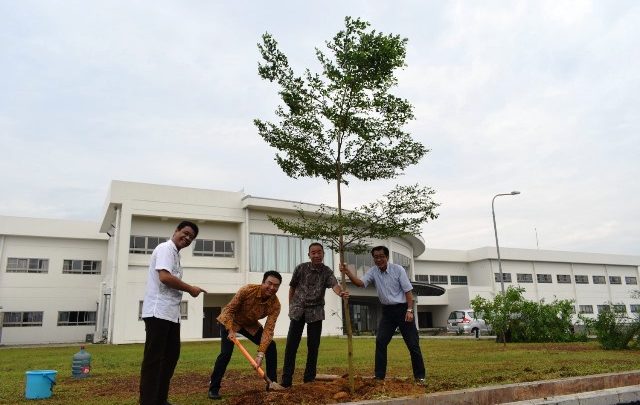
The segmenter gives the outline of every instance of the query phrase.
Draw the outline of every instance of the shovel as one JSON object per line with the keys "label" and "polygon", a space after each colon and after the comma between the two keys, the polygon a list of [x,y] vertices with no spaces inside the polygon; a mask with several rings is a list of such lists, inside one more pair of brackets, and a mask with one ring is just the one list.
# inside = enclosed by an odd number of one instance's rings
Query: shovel
{"label": "shovel", "polygon": [[258,366],[256,362],[253,358],[242,345],[237,338],[231,339],[234,343],[240,350],[243,355],[251,364],[256,370],[259,375],[267,382],[267,386],[266,388],[268,392],[270,389],[277,390],[284,390],[285,388],[278,384],[270,380],[266,375],[262,368]]}

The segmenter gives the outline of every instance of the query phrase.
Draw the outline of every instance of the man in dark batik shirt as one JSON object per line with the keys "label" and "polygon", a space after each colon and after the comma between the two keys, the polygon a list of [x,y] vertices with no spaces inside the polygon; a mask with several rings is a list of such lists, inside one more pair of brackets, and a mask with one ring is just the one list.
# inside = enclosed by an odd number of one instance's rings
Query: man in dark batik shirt
{"label": "man in dark batik shirt", "polygon": [[330,288],[339,296],[348,298],[349,293],[342,290],[332,270],[323,264],[324,248],[320,243],[311,243],[308,255],[311,261],[300,264],[295,268],[290,284],[289,297],[289,308],[290,325],[287,338],[282,379],[281,385],[289,388],[292,384],[296,356],[305,324],[307,325],[307,345],[308,351],[303,381],[308,382],[315,381],[317,360],[323,321],[325,317],[324,310],[325,300],[324,302],[325,289]]}

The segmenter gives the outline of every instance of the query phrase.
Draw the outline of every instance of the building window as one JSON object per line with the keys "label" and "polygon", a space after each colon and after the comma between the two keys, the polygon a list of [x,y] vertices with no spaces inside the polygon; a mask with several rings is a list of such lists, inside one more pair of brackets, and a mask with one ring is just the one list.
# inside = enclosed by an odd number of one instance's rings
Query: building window
{"label": "building window", "polygon": [[588,276],[586,275],[575,275],[575,283],[578,284],[589,284]]}
{"label": "building window", "polygon": [[139,236],[132,235],[130,238],[130,244],[129,253],[140,254],[152,254],[154,249],[161,243],[165,242],[169,239],[165,237],[143,236]]}
{"label": "building window", "polygon": [[598,313],[607,312],[605,311],[610,311],[610,305],[597,305],[597,306]]}
{"label": "building window", "polygon": [[67,326],[90,325],[96,325],[96,311],[58,311],[58,317],[57,326]]}
{"label": "building window", "polygon": [[604,276],[594,276],[596,275],[592,276],[593,282],[593,284],[606,284],[606,280]]}
{"label": "building window", "polygon": [[593,306],[591,305],[579,305],[579,313],[582,314],[592,314],[594,313]]}
{"label": "building window", "polygon": [[639,313],[640,311],[640,305],[638,304],[630,304],[630,312],[633,313]]}
{"label": "building window", "polygon": [[29,312],[5,312],[2,325],[5,327],[31,327],[42,326],[43,315],[43,311],[33,311]]}
{"label": "building window", "polygon": [[415,275],[415,279],[416,281],[429,282],[429,276],[427,275]]}
{"label": "building window", "polygon": [[524,273],[518,273],[517,275],[517,279],[518,283],[533,283],[533,278],[532,274]]}
{"label": "building window", "polygon": [[[504,272],[502,273],[503,277],[503,282],[507,282],[510,283],[511,281],[511,273],[504,273]],[[494,273],[495,281],[496,282],[501,282],[500,277],[500,273]]]}
{"label": "building window", "polygon": [[[358,277],[362,277],[370,268],[374,266],[373,258],[370,253],[357,254],[350,252],[345,252],[345,260],[349,265],[353,265],[355,268],[355,273]],[[428,282],[428,275],[424,275],[420,276],[416,275],[416,281],[423,281]]]}
{"label": "building window", "polygon": [[[250,268],[250,272],[265,272],[271,270],[276,270],[282,273],[292,273],[298,264],[309,261],[308,254],[309,246],[317,241],[290,236],[252,233],[249,240]],[[330,268],[333,268],[333,254],[325,243],[320,242],[324,247],[324,264]],[[354,263],[349,259],[349,254],[345,252],[345,259],[349,265]]]}
{"label": "building window", "polygon": [[411,267],[411,258],[396,252],[392,252],[392,262],[399,265],[403,267],[408,274],[410,273]]}
{"label": "building window", "polygon": [[540,283],[552,283],[552,279],[551,274],[537,274],[537,282]]}
{"label": "building window", "polygon": [[612,284],[621,284],[621,277],[619,276],[609,276],[609,283]]}
{"label": "building window", "polygon": [[446,275],[430,275],[430,283],[433,284],[448,285],[448,276]]}
{"label": "building window", "polygon": [[468,285],[468,283],[467,276],[459,276],[454,275],[450,276],[451,281],[451,285]]}
{"label": "building window", "polygon": [[31,258],[13,258],[9,257],[7,263],[7,272],[35,273],[47,273],[48,269],[49,259]]}
{"label": "building window", "polygon": [[637,285],[637,278],[635,277],[631,277],[627,276],[626,278],[625,276],[625,284],[632,285]]}
{"label": "building window", "polygon": [[562,274],[558,274],[557,277],[557,282],[560,283],[570,284],[571,283],[571,279],[570,275]]}
{"label": "building window", "polygon": [[63,260],[63,274],[101,274],[101,261],[83,260]]}
{"label": "building window", "polygon": [[[180,317],[183,321],[188,319],[188,301],[181,301],[180,306]],[[142,300],[139,301],[138,312],[138,320],[141,321],[143,320],[142,316],[143,302]]]}
{"label": "building window", "polygon": [[626,313],[626,305],[618,304],[614,305],[613,304],[613,309],[615,313]]}
{"label": "building window", "polygon": [[181,320],[187,320],[188,318],[188,302],[186,301],[181,301],[180,306],[180,314]]}
{"label": "building window", "polygon": [[234,257],[234,241],[216,240],[212,240],[196,239],[193,251],[193,256],[225,257]]}

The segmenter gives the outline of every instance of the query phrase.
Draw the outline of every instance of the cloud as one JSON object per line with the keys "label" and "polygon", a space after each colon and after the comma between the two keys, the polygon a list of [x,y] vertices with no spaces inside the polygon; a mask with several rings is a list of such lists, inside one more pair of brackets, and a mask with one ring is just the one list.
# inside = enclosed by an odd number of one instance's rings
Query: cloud
{"label": "cloud", "polygon": [[318,69],[313,47],[320,47],[340,29],[345,15],[367,18],[375,29],[408,37],[407,67],[398,74],[399,85],[395,92],[414,103],[416,119],[407,129],[433,151],[398,179],[373,182],[354,181],[344,193],[345,205],[352,207],[372,201],[398,184],[420,183],[436,188],[440,217],[423,228],[429,247],[470,248],[494,245],[490,204],[494,194],[519,189],[523,194],[495,201],[501,242],[507,246],[535,248],[537,229],[540,248],[638,254],[640,219],[636,209],[640,198],[637,157],[640,153],[640,74],[637,69],[640,7],[634,2],[544,1],[486,2],[478,6],[463,2],[407,2],[401,7],[383,1],[244,3],[161,1],[91,3],[72,1],[57,4],[27,1],[0,4],[5,23],[0,28],[0,85],[4,89],[0,102],[0,186],[0,214],[97,219],[110,179],[116,179],[228,190],[243,190],[251,195],[334,204],[335,186],[318,179],[288,179],[273,161],[275,152],[260,139],[252,123],[253,118],[271,119],[278,102],[277,87],[257,77],[259,35],[271,31],[297,72],[307,67]]}

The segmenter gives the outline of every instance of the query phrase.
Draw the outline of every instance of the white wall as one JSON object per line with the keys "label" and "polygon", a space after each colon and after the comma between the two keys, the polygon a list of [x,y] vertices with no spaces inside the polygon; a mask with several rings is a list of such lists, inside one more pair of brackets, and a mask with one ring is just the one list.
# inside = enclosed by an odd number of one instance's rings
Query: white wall
{"label": "white wall", "polygon": [[[96,326],[57,326],[58,311],[96,311],[97,305],[96,298],[102,275],[72,274],[62,274],[63,260],[98,260],[104,267],[106,260],[106,241],[47,237],[34,237],[5,235],[0,261],[0,304],[5,312],[43,311],[43,327],[3,327],[2,344],[16,344],[70,342],[84,342],[87,333],[94,333]],[[26,258],[40,258],[49,260],[48,273],[10,273],[6,271],[7,261],[9,257]]]}

